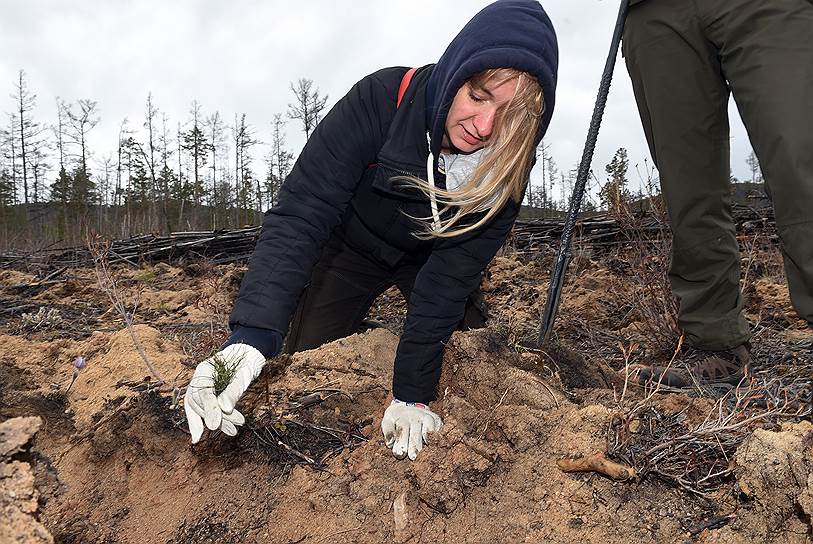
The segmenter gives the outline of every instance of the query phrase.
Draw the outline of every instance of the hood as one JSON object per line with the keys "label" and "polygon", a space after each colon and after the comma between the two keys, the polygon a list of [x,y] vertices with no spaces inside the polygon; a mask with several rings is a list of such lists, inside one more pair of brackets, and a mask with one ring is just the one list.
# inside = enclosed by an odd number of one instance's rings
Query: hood
{"label": "hood", "polygon": [[541,140],[549,124],[554,107],[558,59],[558,48],[555,32],[551,22],[541,5],[536,0],[498,0],[475,15],[452,41],[434,68],[427,84],[426,93],[427,126],[431,136],[430,151],[436,156],[440,150],[446,117],[456,93],[466,80],[484,70],[494,68],[513,68],[527,72],[536,77],[543,90],[545,108],[536,139],[537,145]]}

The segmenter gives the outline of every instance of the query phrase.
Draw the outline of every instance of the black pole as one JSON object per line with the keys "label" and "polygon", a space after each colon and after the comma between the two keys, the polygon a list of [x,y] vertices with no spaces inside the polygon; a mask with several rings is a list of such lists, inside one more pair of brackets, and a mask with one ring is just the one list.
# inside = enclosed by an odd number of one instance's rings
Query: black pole
{"label": "black pole", "polygon": [[583,198],[600,126],[608,95],[628,7],[630,0],[622,0],[620,6],[617,20],[611,42],[610,50],[606,61],[583,153],[577,174],[577,178],[564,226],[557,258],[552,271],[547,300],[544,310],[540,329],[539,344],[544,344],[552,329],[558,307],[566,269],[571,257],[570,248],[576,221]]}

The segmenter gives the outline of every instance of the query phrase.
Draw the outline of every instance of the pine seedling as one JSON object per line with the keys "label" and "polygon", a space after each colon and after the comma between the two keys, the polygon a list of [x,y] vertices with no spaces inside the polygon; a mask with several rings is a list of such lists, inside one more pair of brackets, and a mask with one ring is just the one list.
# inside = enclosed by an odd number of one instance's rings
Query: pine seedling
{"label": "pine seedling", "polygon": [[219,354],[215,354],[211,359],[210,363],[213,368],[213,384],[216,396],[223,392],[233,379],[235,375],[241,358],[234,358],[228,359]]}

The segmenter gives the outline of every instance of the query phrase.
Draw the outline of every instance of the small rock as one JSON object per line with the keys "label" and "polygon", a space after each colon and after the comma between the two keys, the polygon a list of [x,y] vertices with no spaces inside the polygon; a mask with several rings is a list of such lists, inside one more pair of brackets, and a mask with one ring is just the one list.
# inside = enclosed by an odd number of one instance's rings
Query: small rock
{"label": "small rock", "polygon": [[583,519],[579,517],[575,517],[568,520],[568,526],[575,529],[576,528],[580,528],[584,523]]}

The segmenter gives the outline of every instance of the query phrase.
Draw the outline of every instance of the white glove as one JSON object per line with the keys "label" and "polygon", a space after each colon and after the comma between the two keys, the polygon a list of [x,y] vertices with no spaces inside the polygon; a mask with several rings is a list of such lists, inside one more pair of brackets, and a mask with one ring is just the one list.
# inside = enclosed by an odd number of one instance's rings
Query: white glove
{"label": "white glove", "polygon": [[[186,390],[184,406],[193,444],[200,442],[205,427],[211,430],[219,429],[226,435],[233,436],[237,435],[237,426],[244,424],[245,418],[240,412],[234,409],[236,403],[252,382],[260,373],[265,363],[265,357],[256,349],[246,344],[233,344],[226,347],[214,356],[201,362],[197,367]],[[228,386],[216,397],[214,393],[214,367],[212,363],[216,356],[228,364],[237,364],[236,372]]]}
{"label": "white glove", "polygon": [[415,460],[418,454],[428,442],[428,434],[440,429],[443,423],[440,417],[429,409],[426,405],[419,403],[409,403],[394,399],[389,407],[385,410],[381,425],[387,447],[392,449],[394,456],[400,460],[407,456],[411,460]]}

